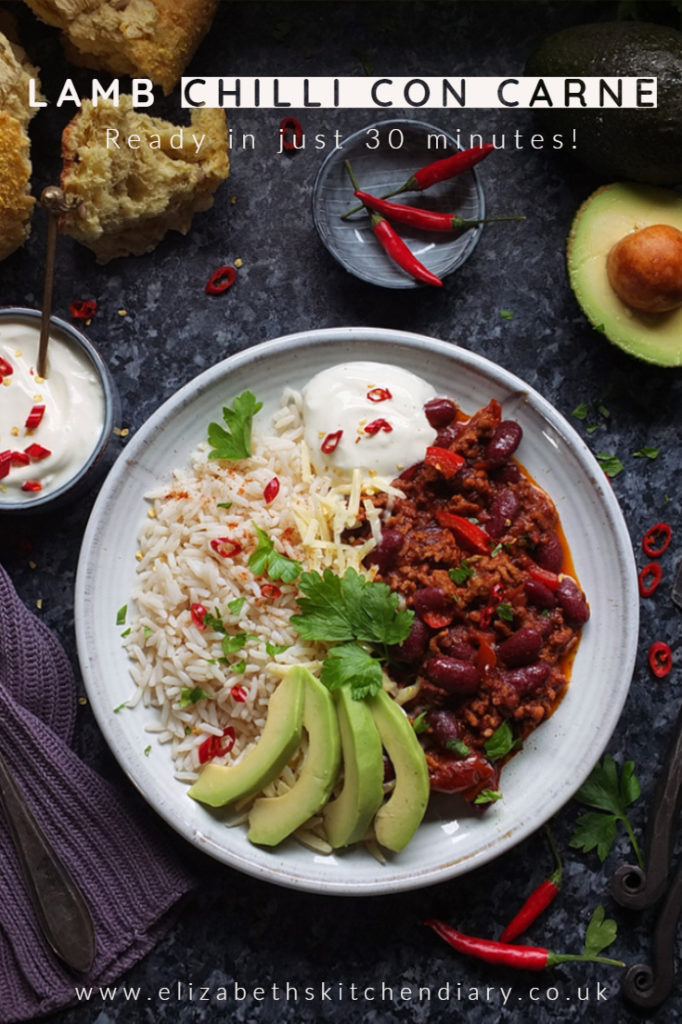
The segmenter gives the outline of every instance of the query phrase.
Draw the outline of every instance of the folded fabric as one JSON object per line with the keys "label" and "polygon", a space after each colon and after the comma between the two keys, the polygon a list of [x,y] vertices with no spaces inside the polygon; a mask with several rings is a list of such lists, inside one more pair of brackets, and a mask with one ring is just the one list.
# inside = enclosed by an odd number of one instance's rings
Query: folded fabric
{"label": "folded fabric", "polygon": [[76,692],[71,668],[59,641],[20,601],[6,573],[0,566],[0,748],[38,822],[64,863],[69,867],[89,903],[95,927],[97,950],[93,968],[87,976],[74,974],[49,949],[37,923],[6,821],[0,814],[0,1024],[31,1020],[75,1001],[75,985],[105,985],[118,977],[152,948],[172,921],[180,900],[193,886],[192,874],[167,850],[167,841],[151,821],[80,760],[70,746],[75,722]]}

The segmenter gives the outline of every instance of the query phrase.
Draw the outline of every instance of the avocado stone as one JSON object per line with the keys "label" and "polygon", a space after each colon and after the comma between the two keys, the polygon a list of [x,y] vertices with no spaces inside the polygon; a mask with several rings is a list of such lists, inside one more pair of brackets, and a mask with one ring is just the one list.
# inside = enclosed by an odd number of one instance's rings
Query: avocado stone
{"label": "avocado stone", "polygon": [[306,677],[304,669],[295,665],[281,681],[270,698],[266,720],[261,736],[255,744],[247,750],[239,761],[232,765],[207,764],[188,792],[193,799],[215,807],[222,806],[258,792],[279,775],[298,747],[301,741]]}
{"label": "avocado stone", "polygon": [[269,846],[277,845],[321,809],[328,800],[337,779],[341,760],[339,726],[334,702],[328,689],[305,669],[299,671],[304,674],[303,725],[307,734],[308,746],[300,773],[291,789],[280,797],[261,797],[256,800],[250,812],[248,838],[254,843]]}
{"label": "avocado stone", "polygon": [[[682,79],[682,32],[661,25],[632,21],[619,21],[581,25],[566,29],[547,37],[526,61],[525,74],[534,77],[636,77],[657,78],[657,106],[637,109],[561,109],[535,109],[536,124],[549,136],[560,131],[564,136],[564,153],[574,157],[605,179],[625,179],[657,185],[672,185],[682,182],[682,143],[680,133],[680,83]],[[576,133],[576,150],[570,148],[573,129]]]}
{"label": "avocado stone", "polygon": [[395,786],[388,799],[380,808],[375,816],[374,827],[377,840],[385,848],[397,852],[403,849],[411,839],[422,820],[429,800],[430,790],[428,770],[424,753],[410,722],[403,710],[384,690],[368,699],[369,707],[380,734],[381,740],[395,772]]}
{"label": "avocado stone", "polygon": [[654,224],[667,224],[682,230],[682,197],[673,191],[642,185],[620,183],[602,187],[587,199],[577,212],[569,234],[567,250],[567,263],[570,282],[577,299],[590,322],[612,342],[640,359],[663,366],[682,366],[682,308],[664,313],[648,313],[636,310],[625,304],[612,288],[607,275],[607,257],[612,246],[629,233]]}
{"label": "avocado stone", "polygon": [[350,686],[344,685],[336,692],[335,696],[341,739],[343,770],[343,786],[338,796],[327,804],[324,810],[324,821],[327,838],[332,847],[339,848],[359,841],[364,838],[383,799],[384,762],[381,742],[376,724],[366,701],[353,699]]}

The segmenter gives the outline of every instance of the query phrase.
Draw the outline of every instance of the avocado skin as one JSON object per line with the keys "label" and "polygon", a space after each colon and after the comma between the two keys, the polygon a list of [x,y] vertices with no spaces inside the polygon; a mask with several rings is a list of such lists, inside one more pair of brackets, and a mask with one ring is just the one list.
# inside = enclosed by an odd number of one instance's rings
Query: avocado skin
{"label": "avocado skin", "polygon": [[[547,135],[562,132],[565,138],[565,151],[605,179],[619,178],[657,185],[674,185],[682,182],[682,133],[680,125],[680,84],[682,80],[682,32],[657,24],[623,21],[582,25],[566,29],[547,37],[526,61],[525,75],[536,77],[658,77],[657,108],[637,109],[555,109],[534,111],[537,126]],[[569,149],[573,128],[577,132],[575,150]]]}

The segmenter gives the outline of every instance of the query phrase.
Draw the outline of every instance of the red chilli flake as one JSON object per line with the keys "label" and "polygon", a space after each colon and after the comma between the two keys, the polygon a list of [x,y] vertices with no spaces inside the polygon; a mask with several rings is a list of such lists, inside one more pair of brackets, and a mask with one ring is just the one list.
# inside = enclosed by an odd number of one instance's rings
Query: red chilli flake
{"label": "red chilli flake", "polygon": [[233,699],[237,702],[244,703],[247,699],[248,693],[244,686],[240,685],[234,685],[231,689],[231,695]]}
{"label": "red chilli flake", "polygon": [[392,399],[392,395],[389,389],[381,387],[375,387],[368,391],[367,395],[367,399],[376,403]]}
{"label": "red chilli flake", "polygon": [[393,428],[387,420],[383,419],[378,419],[371,422],[365,426],[364,431],[365,433],[373,436],[381,431],[388,433],[393,431]]}
{"label": "red chilli flake", "polygon": [[11,375],[13,372],[13,367],[7,360],[0,356],[0,378]]}
{"label": "red chilli flake", "polygon": [[193,622],[200,630],[204,630],[206,627],[204,620],[208,610],[200,603],[192,603],[190,607],[191,617]]}
{"label": "red chilli flake", "polygon": [[667,550],[672,538],[672,531],[669,525],[664,522],[659,522],[650,527],[646,532],[642,540],[642,549],[647,556],[651,558],[655,558],[659,557]]}
{"label": "red chilli flake", "polygon": [[642,597],[649,597],[657,590],[662,578],[662,570],[660,564],[652,562],[642,568],[638,575],[639,592]]}
{"label": "red chilli flake", "polygon": [[287,152],[292,152],[296,151],[302,147],[303,137],[303,128],[299,121],[293,117],[289,117],[282,120],[279,127],[282,149]]}
{"label": "red chilli flake", "polygon": [[8,475],[10,468],[11,454],[12,454],[10,450],[6,450],[0,453],[0,479],[4,478]]}
{"label": "red chilli flake", "polygon": [[242,552],[242,546],[239,542],[227,537],[215,538],[210,541],[210,546],[220,557],[227,558],[235,557]]}
{"label": "red chilli flake", "polygon": [[227,739],[227,743],[221,747],[221,737],[213,735],[209,736],[199,745],[198,750],[199,763],[204,764],[216,757],[223,756],[231,751],[235,743],[236,735],[233,727],[229,726],[223,731],[222,739]]}
{"label": "red chilli flake", "polygon": [[321,451],[326,454],[329,454],[336,450],[343,434],[343,430],[339,430],[332,433],[327,434],[321,444]]}
{"label": "red chilli flake", "polygon": [[16,451],[12,451],[10,457],[11,466],[18,467],[29,465],[30,461],[29,455],[24,452]]}
{"label": "red chilli flake", "polygon": [[277,477],[273,477],[265,487],[263,493],[264,501],[268,504],[274,500],[278,494],[280,489],[280,483]]}
{"label": "red chilli flake", "polygon": [[25,481],[23,484],[21,489],[26,492],[37,492],[42,490],[42,484],[38,481]]}
{"label": "red chilli flake", "polygon": [[211,276],[205,286],[205,292],[208,294],[220,294],[230,288],[235,282],[237,275],[236,269],[232,266],[225,265],[218,268]]}
{"label": "red chilli flake", "polygon": [[69,309],[71,316],[75,319],[92,319],[95,315],[97,311],[97,302],[93,300],[76,300],[70,304]]}
{"label": "red chilli flake", "polygon": [[39,461],[51,455],[52,451],[37,443],[32,443],[24,449],[24,453],[33,461]]}
{"label": "red chilli flake", "polygon": [[267,583],[260,586],[260,593],[264,598],[272,600],[279,598],[282,592],[280,588],[273,584]]}
{"label": "red chilli flake", "polygon": [[673,661],[671,648],[665,642],[657,641],[652,644],[648,653],[648,661],[652,672],[658,678],[662,678],[668,675],[672,668]]}
{"label": "red chilli flake", "polygon": [[25,429],[34,429],[38,427],[42,420],[45,412],[45,404],[38,404],[33,405],[25,422]]}

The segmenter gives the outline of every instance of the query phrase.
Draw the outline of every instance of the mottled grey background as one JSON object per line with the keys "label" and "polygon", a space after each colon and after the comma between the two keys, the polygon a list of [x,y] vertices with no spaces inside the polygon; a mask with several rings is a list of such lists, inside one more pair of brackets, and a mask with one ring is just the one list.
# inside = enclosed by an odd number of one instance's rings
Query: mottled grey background
{"label": "mottled grey background", "polygon": [[[640,834],[679,703],[679,668],[661,683],[651,679],[645,654],[653,638],[669,641],[679,662],[679,614],[668,599],[672,573],[681,552],[679,489],[680,372],[642,364],[622,354],[588,326],[568,287],[564,261],[565,238],[577,206],[599,182],[544,152],[506,148],[480,167],[489,210],[527,214],[527,224],[487,229],[473,257],[439,292],[385,292],[351,278],[331,260],[314,233],[310,211],[311,186],[324,154],[312,150],[277,157],[277,111],[243,111],[228,116],[236,137],[245,130],[256,134],[257,150],[232,152],[232,175],[187,238],[171,235],[153,254],[97,267],[89,252],[64,238],[60,248],[54,312],[67,317],[70,300],[95,298],[100,308],[88,332],[111,368],[122,398],[122,425],[134,432],[161,402],[197,373],[229,354],[286,332],[342,325],[397,327],[443,338],[487,356],[526,379],[568,417],[579,403],[601,399],[609,412],[588,440],[594,450],[617,453],[626,467],[613,483],[636,547],[649,524],[665,517],[676,533],[664,560],[665,579],[654,600],[642,602],[640,652],[627,706],[607,749],[620,759],[634,758],[644,791],[632,814]],[[436,914],[475,934],[496,935],[527,892],[551,870],[544,837],[538,833],[502,859],[457,880],[411,894],[365,899],[326,898],[271,887],[210,861],[168,832],[168,841],[199,870],[201,885],[162,944],[122,980],[143,990],[138,1003],[92,1001],[54,1016],[58,1024],[170,1021],[310,1022],[322,1019],[388,1024],[456,1019],[466,1010],[472,1020],[573,1022],[584,1017],[619,1023],[642,1019],[621,1000],[617,970],[576,964],[536,976],[488,967],[453,955],[421,922]],[[549,30],[613,16],[617,3],[244,3],[221,3],[217,21],[189,69],[201,75],[519,74],[529,51]],[[42,598],[42,618],[57,631],[74,662],[73,589],[79,543],[95,493],[57,519],[3,524],[2,561],[29,607]],[[651,916],[624,913],[607,892],[613,871],[630,853],[622,834],[604,865],[567,847],[579,808],[569,803],[554,824],[565,858],[565,890],[528,939],[561,951],[579,951],[586,922],[600,901],[620,925],[614,953],[630,963],[648,957]],[[37,214],[30,244],[0,266],[0,303],[36,304],[40,294],[45,222]],[[30,55],[43,69],[44,91],[54,99],[67,74],[86,90],[90,75],[66,66],[55,34],[14,3]],[[59,176],[59,134],[74,110],[49,108],[32,123],[35,193]],[[428,112],[450,132],[521,133],[526,143],[533,124],[525,111]],[[124,789],[131,790],[103,742],[87,705],[81,708],[78,735],[81,756]],[[379,118],[372,111],[299,111],[306,132],[350,133]],[[214,268],[239,256],[244,262],[234,289],[217,299],[204,295],[204,283]],[[210,1004],[198,999],[200,986],[231,986],[236,982],[248,991],[245,1000]],[[299,1001],[254,998],[253,987],[288,984],[298,987]],[[352,1000],[349,985],[378,986],[394,985],[393,997]],[[677,1020],[682,1006],[680,987],[652,1020]],[[196,997],[159,998],[159,987],[192,982]],[[432,1003],[400,998],[400,985],[431,987]],[[176,94],[156,105],[158,113],[181,118]],[[645,444],[661,448],[655,462],[631,455]],[[438,1001],[437,990],[451,983],[451,1000]],[[335,985],[330,1000],[321,999],[321,982]],[[315,1000],[305,1000],[304,986],[317,986]],[[504,1007],[499,985],[513,989]]]}

